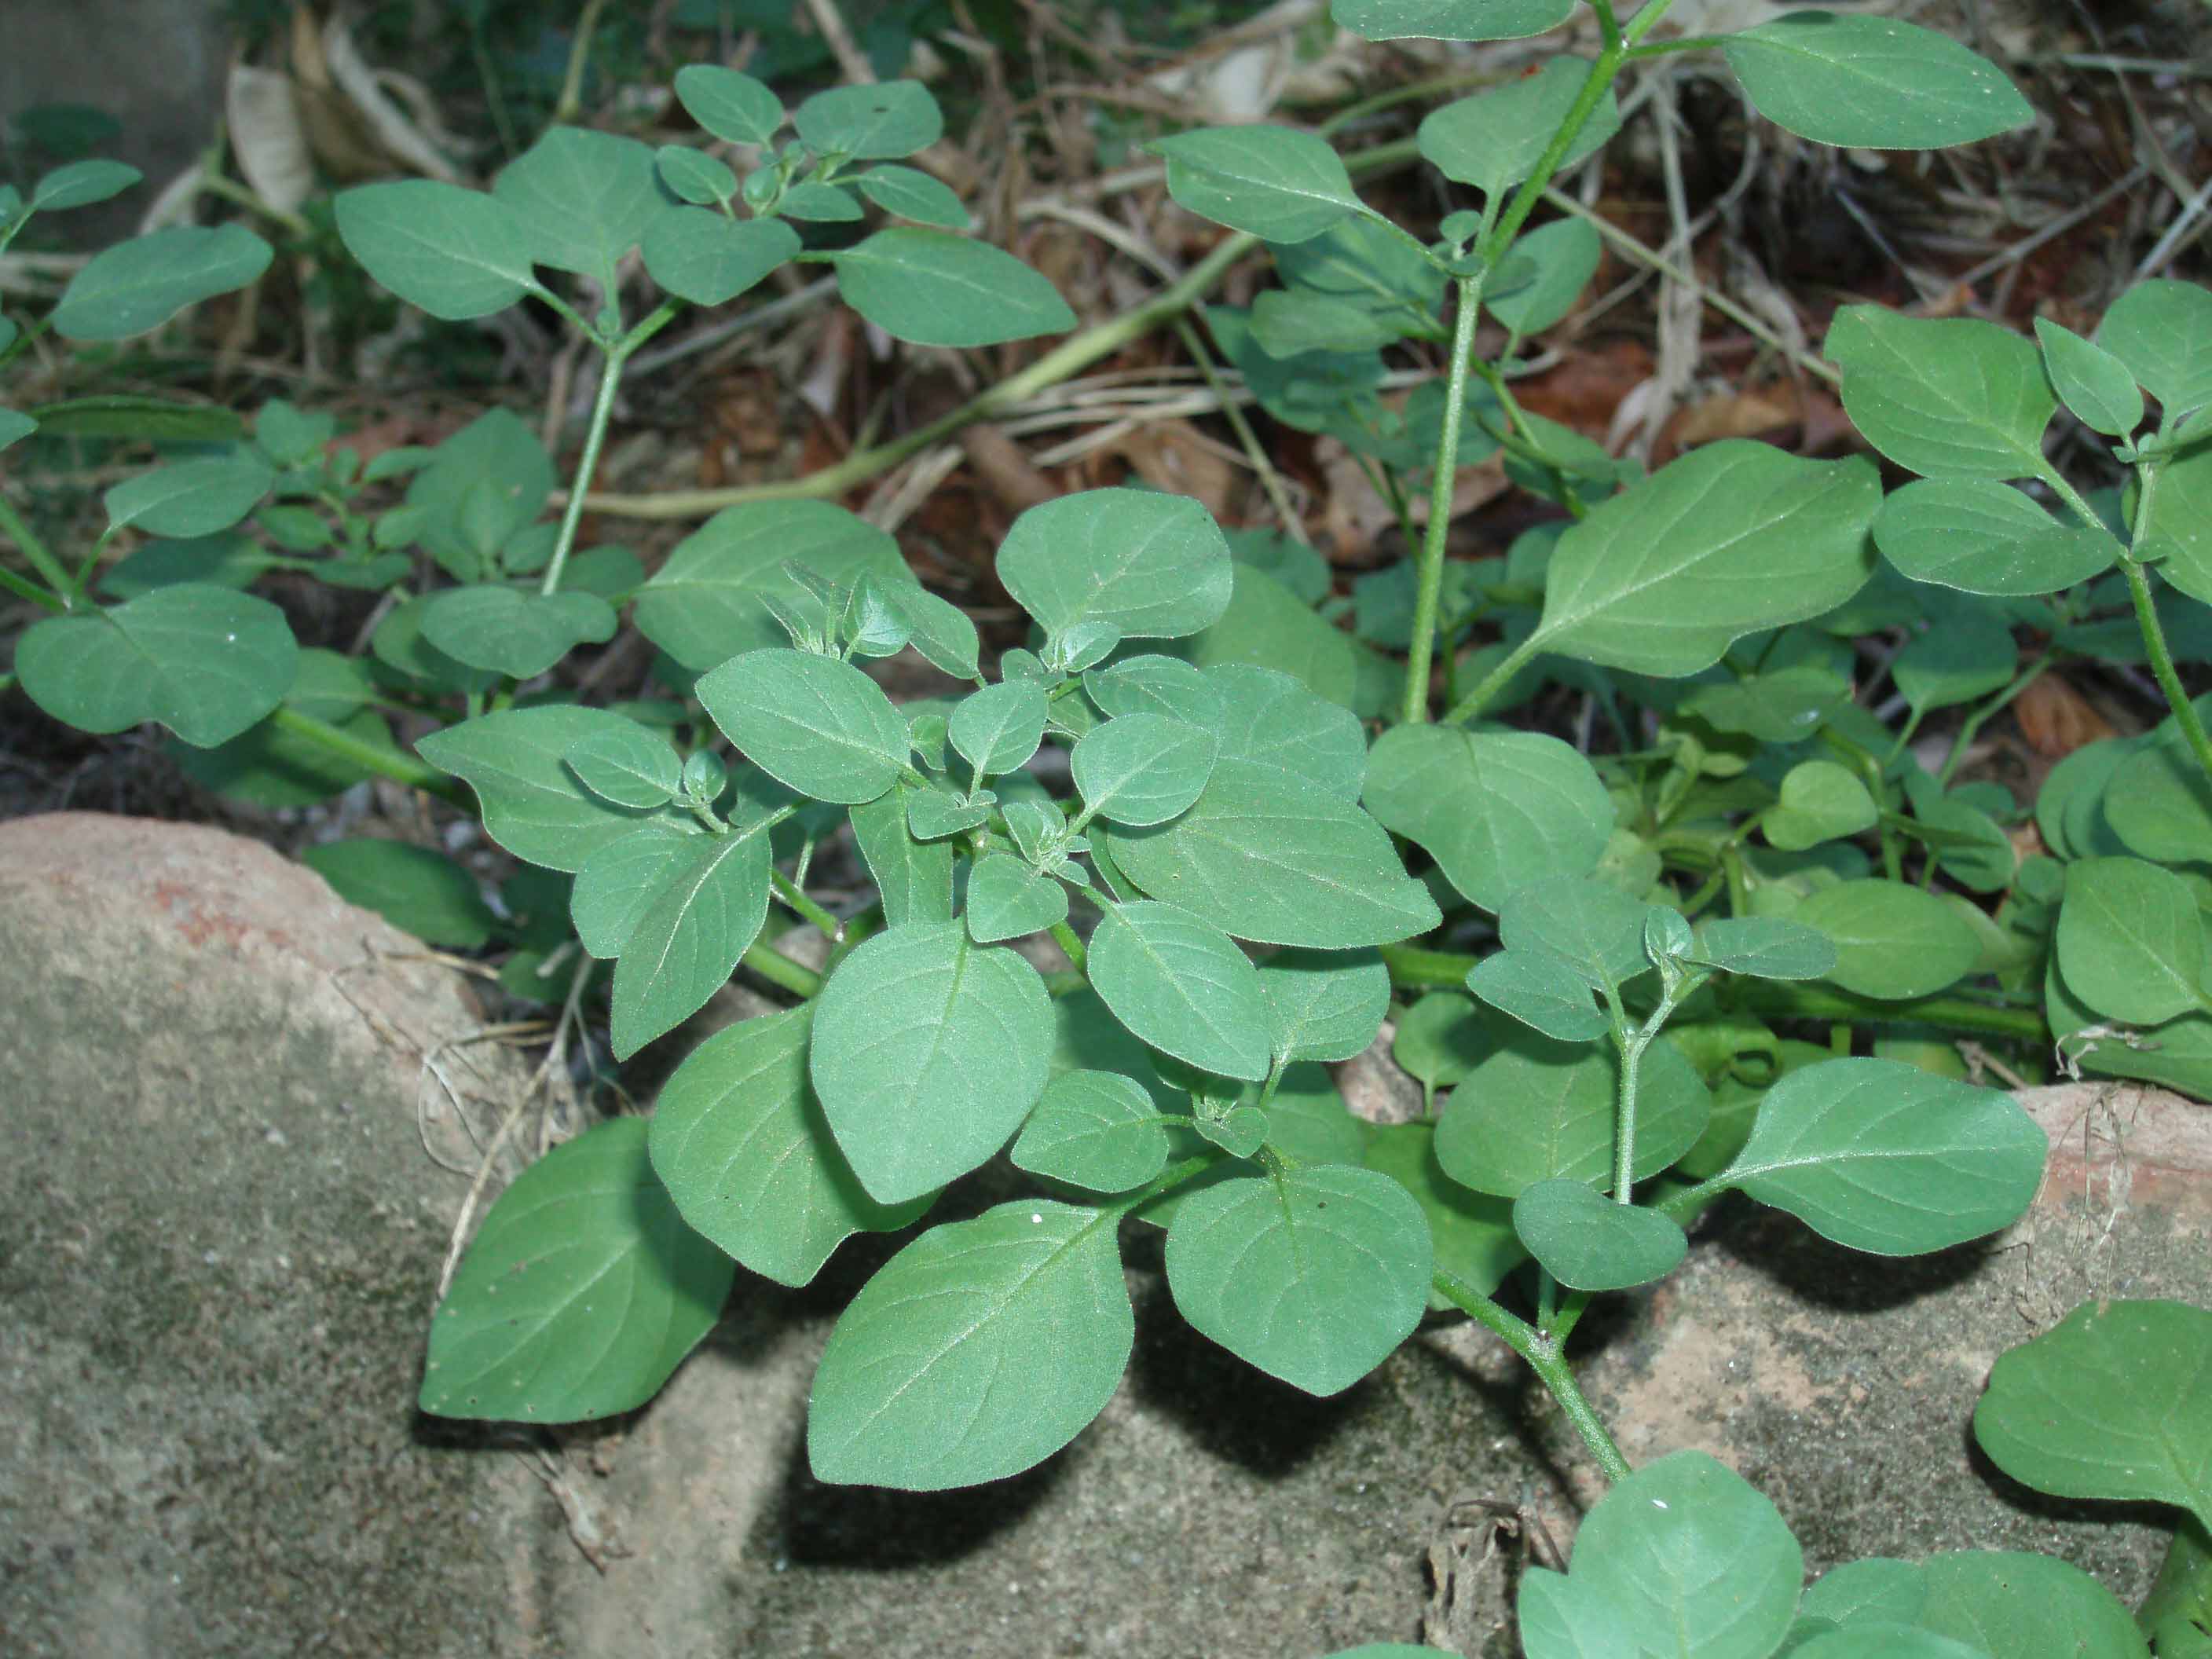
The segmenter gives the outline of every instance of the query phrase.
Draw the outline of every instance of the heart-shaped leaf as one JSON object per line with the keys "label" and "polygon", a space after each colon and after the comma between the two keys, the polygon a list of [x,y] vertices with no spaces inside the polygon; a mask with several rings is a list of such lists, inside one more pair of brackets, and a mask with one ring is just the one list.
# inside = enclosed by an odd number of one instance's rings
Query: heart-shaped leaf
{"label": "heart-shaped leaf", "polygon": [[1197,917],[1170,904],[1141,902],[1108,908],[1090,941],[1088,969],[1093,987],[1121,1022],[1151,1047],[1220,1076],[1257,1080],[1267,1075],[1272,1059],[1270,1018],[1254,966],[1229,937]]}
{"label": "heart-shaped leaf", "polygon": [[889,789],[906,769],[910,746],[906,723],[875,682],[851,665],[830,657],[786,648],[752,652],[732,659],[700,678],[694,692],[718,726],[755,763],[791,788],[816,799],[855,805],[873,799]]}
{"label": "heart-shaped leaf", "polygon": [[675,94],[685,110],[708,132],[732,143],[766,145],[782,125],[786,116],[780,102],[769,87],[750,76],[715,64],[691,64],[678,70],[673,82]]}
{"label": "heart-shaped leaf", "polygon": [[2122,362],[2141,386],[2159,399],[2168,416],[2176,418],[2212,402],[2212,298],[2199,283],[2166,279],[2133,283],[2107,309],[2096,333],[2096,343]]}
{"label": "heart-shaped leaf", "polygon": [[838,1142],[867,1191],[881,1203],[899,1203],[933,1189],[985,1162],[1014,1133],[1045,1086],[1054,1030],[1050,1000],[1037,971],[1011,949],[976,946],[956,920],[890,928],[863,941],[836,969],[817,1000],[810,1073]]}
{"label": "heart-shaped leaf", "polygon": [[2025,1484],[2056,1496],[2158,1502],[2184,1508],[2212,1528],[2212,1311],[2171,1301],[2115,1300],[2085,1303],[2051,1331],[1999,1357],[1973,1418],[1976,1438],[1999,1468]]}
{"label": "heart-shaped leaf", "polygon": [[1778,803],[1760,816],[1759,828],[1771,846],[1787,851],[1802,851],[1829,841],[1845,838],[1875,827],[1880,811],[1856,774],[1834,761],[1815,759],[1800,763],[1783,776]]}
{"label": "heart-shaped leaf", "polygon": [[1687,1240],[1678,1223],[1656,1212],[1613,1201],[1583,1182],[1555,1178],[1528,1187],[1513,1202],[1513,1223],[1516,1233],[1545,1269],[1568,1288],[1589,1291],[1620,1290],[1654,1282],[1674,1270],[1686,1253]]}
{"label": "heart-shaped leaf", "polygon": [[900,80],[868,85],[837,88],[811,96],[799,106],[794,118],[799,138],[818,155],[834,154],[851,159],[896,159],[927,148],[942,137],[945,124],[935,99],[920,81]]}
{"label": "heart-shaped leaf", "polygon": [[930,1492],[1003,1479],[1033,1466],[1066,1444],[1102,1410],[1117,1386],[1133,1344],[1133,1318],[1115,1242],[1115,1212],[1033,1199],[1000,1206],[974,1219],[931,1228],[881,1268],[838,1318],[813,1379],[806,1426],[810,1464],[815,1479]]}
{"label": "heart-shaped leaf", "polygon": [[1719,1178],[1761,1202],[1787,1210],[1834,1242],[1875,1255],[1923,1255],[1984,1236],[2017,1219],[2032,1200],[2042,1177],[2048,1145],[2042,1130],[2021,1107],[2002,1093],[1943,1079],[1900,1060],[1851,1057],[1822,1062],[1789,1073],[1766,1091],[1746,1146]]}
{"label": "heart-shaped leaf", "polygon": [[193,747],[210,748],[237,737],[275,708],[293,681],[299,651],[283,613],[265,600],[211,585],[185,583],[161,587],[96,614],[47,617],[32,625],[17,643],[15,666],[24,691],[46,712],[84,731],[105,734],[150,720],[161,722]]}
{"label": "heart-shaped leaf", "polygon": [[498,1198],[471,1244],[434,1318],[420,1403],[423,1410],[445,1417],[550,1423],[595,1419],[634,1409],[649,1399],[718,1320],[735,1271],[732,1259],[685,1225],[648,1162],[647,1120],[631,1115],[600,1124],[528,1166]]}
{"label": "heart-shaped leaf", "polygon": [[1433,1258],[1426,1221],[1418,1204],[1396,1182],[1374,1171],[1337,1164],[1229,1180],[1191,1194],[1176,1210],[1166,1246],[1167,1277],[1177,1307],[1194,1328],[1263,1371],[1318,1396],[1337,1394],[1375,1368],[1414,1330],[1425,1309]]}
{"label": "heart-shaped leaf", "polygon": [[977,780],[1020,769],[1033,757],[1041,742],[1047,718],[1047,694],[1041,683],[1032,680],[1006,680],[969,694],[955,707],[948,719],[947,735],[951,746],[975,769]]}
{"label": "heart-shaped leaf", "polygon": [[635,139],[582,127],[556,126],[547,129],[528,149],[501,170],[494,183],[492,198],[512,210],[522,231],[521,244],[536,263],[593,277],[609,296],[617,290],[616,266],[638,244],[647,225],[664,210],[665,199],[656,187],[653,151]]}
{"label": "heart-shaped leaf", "polygon": [[1586,981],[1555,957],[1503,950],[1483,958],[1467,975],[1468,988],[1486,1002],[1547,1036],[1565,1042],[1589,1041],[1603,1036],[1608,1029],[1608,1019],[1596,1006]]}
{"label": "heart-shaped leaf", "polygon": [[749,1269],[790,1287],[810,1283],[842,1240],[858,1231],[890,1231],[911,1223],[927,1207],[933,1194],[896,1206],[878,1205],[861,1188],[836,1144],[806,1078],[811,1009],[803,1007],[727,1025],[692,1051],[661,1090],[650,1123],[648,1146],[654,1169],[685,1221]]}
{"label": "heart-shaped leaf", "polygon": [[502,585],[483,584],[447,590],[432,596],[422,612],[422,632],[432,645],[459,662],[525,681],[547,672],[579,644],[611,640],[618,624],[615,611],[605,600],[587,592],[566,592],[548,595]]}
{"label": "heart-shaped leaf", "polygon": [[997,573],[1010,594],[1053,636],[1086,623],[1106,623],[1126,638],[1178,636],[1199,632],[1220,617],[1230,599],[1234,573],[1227,543],[1211,515],[1194,499],[1147,491],[1115,489],[1079,492],[1027,509],[1015,521],[996,555]]}
{"label": "heart-shaped leaf", "polygon": [[1283,1062],[1346,1060],[1364,1052],[1374,1042],[1389,1012],[1390,986],[1388,969],[1378,953],[1369,951],[1342,952],[1291,950],[1277,953],[1258,965],[1260,985],[1270,1012],[1274,1055]]}
{"label": "heart-shaped leaf", "polygon": [[1977,319],[1916,319],[1871,305],[1852,305],[1838,311],[1824,344],[1827,356],[1843,368],[1842,395],[1847,415],[1875,447],[1897,464],[1924,475],[1983,477],[1998,481],[2038,476],[2044,466],[2040,437],[2057,404],[2033,344],[2008,330]]}
{"label": "heart-shaped leaf", "polygon": [[641,253],[648,273],[665,291],[702,306],[720,306],[750,290],[801,249],[799,235],[781,219],[732,220],[716,211],[670,207],[653,218],[642,232]]}

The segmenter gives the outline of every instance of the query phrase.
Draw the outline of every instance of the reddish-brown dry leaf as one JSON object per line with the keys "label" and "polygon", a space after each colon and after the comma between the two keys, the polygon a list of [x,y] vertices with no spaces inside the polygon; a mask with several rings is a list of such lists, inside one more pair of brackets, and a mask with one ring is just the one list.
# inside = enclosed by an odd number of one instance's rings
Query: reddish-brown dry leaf
{"label": "reddish-brown dry leaf", "polygon": [[2052,759],[2062,758],[2092,742],[2117,735],[2116,728],[2061,674],[2045,673],[2024,689],[2012,705],[2023,735],[2034,752]]}

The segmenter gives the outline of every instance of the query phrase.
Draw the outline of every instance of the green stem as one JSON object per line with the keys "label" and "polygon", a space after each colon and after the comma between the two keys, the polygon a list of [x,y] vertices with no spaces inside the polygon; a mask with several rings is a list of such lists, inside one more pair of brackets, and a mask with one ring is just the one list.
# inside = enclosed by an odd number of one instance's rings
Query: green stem
{"label": "green stem", "polygon": [[1937,783],[1947,789],[1983,725],[2001,712],[2053,665],[2056,653],[2047,652],[2019,674],[2011,684],[1972,712],[1962,723],[1937,777]]}
{"label": "green stem", "polygon": [[672,321],[681,303],[671,299],[605,349],[605,358],[576,475],[578,485],[568,491],[556,544],[541,584],[540,593],[548,597],[557,592],[564,568],[574,541],[610,422],[623,367],[629,357]]}
{"label": "green stem", "polygon": [[74,609],[80,595],[59,559],[40,540],[4,499],[0,499],[0,531],[12,539],[33,567],[61,601],[63,609]]}
{"label": "green stem", "polygon": [[62,612],[70,608],[63,599],[4,568],[0,568],[0,586],[51,611]]}
{"label": "green stem", "polygon": [[[1481,250],[1490,264],[1495,266],[1512,244],[1584,125],[1599,107],[1626,60],[1628,49],[1615,22],[1610,4],[1599,0],[1595,4],[1607,42],[1591,65],[1575,100],[1528,178],[1522,182],[1501,217],[1483,241]],[[1653,0],[1646,12],[1666,10],[1667,0]]]}
{"label": "green stem", "polygon": [[422,762],[392,749],[364,741],[337,726],[289,705],[281,704],[267,717],[271,726],[313,744],[367,771],[465,808],[470,805],[467,793],[453,778]]}
{"label": "green stem", "polygon": [[1053,923],[1048,932],[1067,956],[1076,975],[1085,977],[1087,983],[1087,950],[1066,921]]}
{"label": "green stem", "polygon": [[[1811,985],[1739,979],[1728,995],[1729,1006],[1766,1018],[1826,1021],[1843,1019],[1861,1024],[1933,1026],[2029,1042],[2047,1042],[2051,1033],[2040,1012],[2032,1008],[2008,1007],[1959,995],[1885,1002]],[[1461,988],[1477,958],[1471,955],[1401,945],[1383,945],[1380,950],[1395,986],[1401,989]]]}
{"label": "green stem", "polygon": [[1540,627],[1508,653],[1474,688],[1449,709],[1443,718],[1443,723],[1456,725],[1475,718],[1502,690],[1516,673],[1541,650],[1542,631]]}
{"label": "green stem", "polygon": [[775,891],[780,902],[815,927],[834,944],[841,939],[844,927],[838,919],[806,895],[801,888],[779,871],[771,872]]}
{"label": "green stem", "polygon": [[1220,378],[1217,367],[1188,315],[1176,319],[1176,334],[1219,403],[1219,408],[1260,481],[1286,533],[1304,546],[1311,546],[1310,539],[1291,501],[1280,476],[1246,416]]}
{"label": "green stem", "polygon": [[1457,279],[1458,308],[1449,358],[1442,431],[1432,471],[1430,515],[1422,547],[1401,721],[1416,725],[1427,720],[1430,678],[1455,479],[1464,403],[1484,281],[1480,274]]}
{"label": "green stem", "polygon": [[2212,779],[2212,740],[2180,681],[2158,616],[2144,566],[2130,555],[2121,560],[2121,569],[2129,589],[2153,674],[2165,696],[2179,727],[2208,779]]}
{"label": "green stem", "polygon": [[1645,1044],[1645,1033],[1631,1031],[1621,1010],[1616,988],[1607,996],[1606,1006],[1620,1062],[1617,1090],[1613,1198],[1616,1204],[1632,1204],[1639,1064]]}
{"label": "green stem", "polygon": [[746,950],[739,963],[766,981],[804,1000],[811,1000],[819,994],[823,983],[823,977],[764,942],[757,942]]}
{"label": "green stem", "polygon": [[1431,1281],[1436,1289],[1463,1311],[1506,1341],[1533,1369],[1572,1424],[1610,1482],[1619,1482],[1633,1472],[1604,1425],[1581,1391],[1559,1343],[1450,1274],[1438,1271]]}

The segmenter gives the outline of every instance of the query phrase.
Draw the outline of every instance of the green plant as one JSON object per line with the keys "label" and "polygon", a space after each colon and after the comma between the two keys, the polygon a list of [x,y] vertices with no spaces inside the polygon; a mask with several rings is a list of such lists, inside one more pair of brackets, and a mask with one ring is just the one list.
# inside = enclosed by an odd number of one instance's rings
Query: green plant
{"label": "green plant", "polygon": [[[1284,128],[1202,129],[1158,141],[1175,199],[1235,231],[1208,270],[1266,241],[1285,283],[1206,325],[1270,416],[1345,439],[1404,515],[1417,556],[1355,584],[1347,631],[1325,564],[1294,538],[1220,529],[1192,501],[1130,488],[1087,491],[1024,513],[997,552],[998,576],[1035,629],[988,677],[973,623],[912,578],[890,537],[818,501],[750,501],[714,516],[649,576],[625,550],[574,546],[623,367],[683,307],[729,301],[789,259],[830,264],[848,304],[901,339],[958,347],[1049,332],[1074,320],[1041,276],[957,230],[965,210],[905,157],[938,136],[936,106],[910,83],[823,93],[787,117],[769,88],[724,70],[686,69],[676,90],[705,129],[763,158],[744,179],[712,155],[556,127],[483,193],[418,181],[348,191],[336,210],[348,246],[392,290],[440,318],[544,306],[599,349],[606,367],[566,507],[546,522],[554,468],[520,422],[495,412],[438,447],[353,466],[327,423],[272,404],[246,442],[118,487],[106,532],[157,536],[104,577],[105,606],[12,514],[0,520],[37,574],[9,585],[55,612],[18,642],[19,683],[47,711],[92,732],[160,720],[222,787],[290,800],[383,775],[477,809],[489,837],[526,864],[498,918],[435,854],[331,848],[317,861],[337,888],[453,944],[509,937],[511,988],[599,998],[618,1060],[678,1027],[741,967],[792,1003],[701,1043],[642,1118],[604,1123],[524,1170],[489,1214],[434,1319],[422,1403],[445,1415],[564,1422],[641,1405],[715,1322],[738,1267],[799,1285],[854,1232],[903,1230],[1003,1148],[1037,1193],[924,1231],[880,1269],[839,1320],[815,1381],[807,1443],[818,1476],[928,1490],[1012,1475],[1058,1450],[1104,1406],[1132,1349],[1121,1224],[1163,1227],[1169,1289],[1193,1326],[1265,1372],[1320,1395],[1350,1387],[1438,1310],[1478,1319],[1529,1363],[1611,1480],[1566,1575],[1530,1575],[1522,1610],[1529,1654],[2012,1655],[2020,1620],[2069,1607],[2087,1654],[2147,1650],[2112,1597],[2064,1564],[1991,1556],[1855,1565],[1800,1595],[1799,1549],[1764,1498],[1688,1453],[1633,1473],[1577,1385],[1565,1345],[1595,1297],[1663,1278],[1705,1206],[1736,1191],[1854,1249],[1896,1256],[1957,1246],[2017,1218],[2040,1182],[2046,1147],[2032,1119],[1913,1032],[1977,1035],[2032,1072],[2054,1032],[2073,1064],[2212,1095],[2212,995],[2204,976],[2212,751],[2175,663],[2210,659],[2212,298],[2175,282],[2131,289],[2092,341],[1848,307],[1827,337],[1851,419],[1913,482],[1885,495],[1877,467],[1724,441],[1645,476],[1516,402],[1521,342],[1562,318],[1595,269],[1595,233],[1571,216],[1531,226],[1549,181],[1617,129],[1616,76],[1659,52],[1717,47],[1768,118],[1826,143],[1919,149],[1994,136],[2028,115],[2008,81],[1942,36],[1887,21],[1799,13],[1723,39],[1646,43],[1664,0],[1622,26],[1599,0],[1602,50],[1433,111],[1413,147],[1480,201],[1422,240],[1370,209],[1323,137]],[[2172,713],[2154,732],[2081,750],[2034,805],[2047,855],[2017,859],[2009,791],[1956,778],[1972,732],[2054,662],[2148,660]],[[296,648],[280,611],[240,590],[279,562],[396,594],[365,663]],[[1338,0],[1338,20],[1375,38],[1540,34],[1573,0]],[[1499,449],[1513,480],[1563,512],[1492,560],[1445,556],[1455,471]],[[587,708],[545,677],[573,648],[612,638],[622,611],[659,652],[658,698]],[[1395,1054],[1431,1109],[1383,1127],[1350,1115],[1323,1067],[1369,1048],[1399,999]],[[2208,1340],[2185,1309],[2096,1340],[2176,1385],[2203,1371]],[[2185,1529],[2152,1626],[2162,1656],[2199,1652],[2208,1552]],[[1620,739],[1609,754],[1493,722],[1551,685],[1571,688]],[[2045,458],[2042,434],[2061,404],[2108,446],[2127,489],[2084,494]],[[805,892],[815,849],[847,824],[878,899],[839,919]],[[2067,1479],[2008,1418],[2009,1360],[1979,1428],[1994,1456],[2031,1482]],[[897,708],[858,663],[912,649],[963,689]],[[1409,339],[1441,349],[1443,372],[1389,407],[1382,351]],[[1893,717],[1852,685],[1854,636],[1889,635]],[[913,221],[832,249],[793,228],[859,219],[865,201]],[[2162,1498],[2206,1520],[2201,1466],[2166,1484],[2051,1489]],[[782,912],[830,936],[820,973],[776,948]],[[1933,773],[1911,739],[1943,709],[1966,711]],[[633,321],[621,305],[633,247],[663,298]],[[1031,763],[1045,744],[1066,749],[1073,798],[1048,792]],[[385,712],[440,722],[405,753]],[[1474,353],[1485,311],[1507,331],[1500,362]],[[1066,962],[1042,970],[1010,943],[1039,934]],[[363,491],[404,477],[405,501],[369,515]]]}

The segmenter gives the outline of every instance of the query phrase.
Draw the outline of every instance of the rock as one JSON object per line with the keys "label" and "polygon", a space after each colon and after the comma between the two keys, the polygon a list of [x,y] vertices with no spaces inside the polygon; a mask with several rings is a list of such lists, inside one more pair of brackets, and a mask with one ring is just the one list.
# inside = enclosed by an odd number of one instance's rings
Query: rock
{"label": "rock", "polygon": [[519,1095],[526,1075],[508,1051],[466,1042],[484,1023],[451,969],[422,960],[420,945],[337,900],[319,877],[260,845],[202,827],[69,813],[0,823],[0,1073],[9,1157],[0,1170],[0,1650],[19,1659],[542,1653],[511,1603],[507,1577],[518,1531],[544,1528],[544,1501],[513,1456],[471,1454],[413,1411],[424,1326],[467,1181],[424,1155],[472,1169],[475,1158],[435,1073],[466,1097],[479,1124]]}
{"label": "rock", "polygon": [[[1431,1640],[1487,1659],[1505,1655],[1500,1525],[1571,1542],[1577,1509],[1595,1496],[1587,1456],[1504,1345],[1471,1324],[1435,1326],[1346,1394],[1319,1401],[1259,1375],[1188,1329],[1164,1287],[1157,1233],[1127,1233],[1138,1351],[1105,1414],[1066,1452],[1010,1483],[928,1496],[820,1486],[806,1470],[803,1416],[814,1364],[838,1311],[900,1240],[857,1239],[803,1292],[742,1275],[726,1318],[651,1407],[626,1419],[529,1437],[414,1413],[425,1316],[467,1182],[425,1158],[415,1118],[423,1049],[483,1066],[469,1091],[510,1100],[522,1073],[498,1050],[439,1048],[481,1024],[452,975],[387,929],[268,850],[214,831],[71,815],[0,824],[0,947],[13,972],[0,1019],[12,1162],[0,1178],[0,1653],[47,1656],[339,1655],[993,1659],[1102,1656],[1307,1659],[1364,1642]],[[2212,1277],[2212,1110],[2148,1089],[2097,1084],[2024,1097],[2059,1146],[2042,1200],[2004,1237],[1915,1261],[1853,1257],[1773,1212],[1729,1203],[1701,1224],[1685,1267],[1654,1293],[1602,1304],[1577,1340],[1585,1385],[1636,1462],[1686,1445],[1711,1449],[1775,1498],[1818,1569],[1855,1556],[1975,1547],[2051,1548],[2139,1596],[2165,1541],[2151,1513],[2046,1500],[2008,1484],[1972,1449],[1967,1421],[1993,1358],[2092,1295],[2202,1297]],[[946,1195],[947,1218],[988,1202],[988,1179]],[[765,1006],[733,989],[727,1015]]]}

